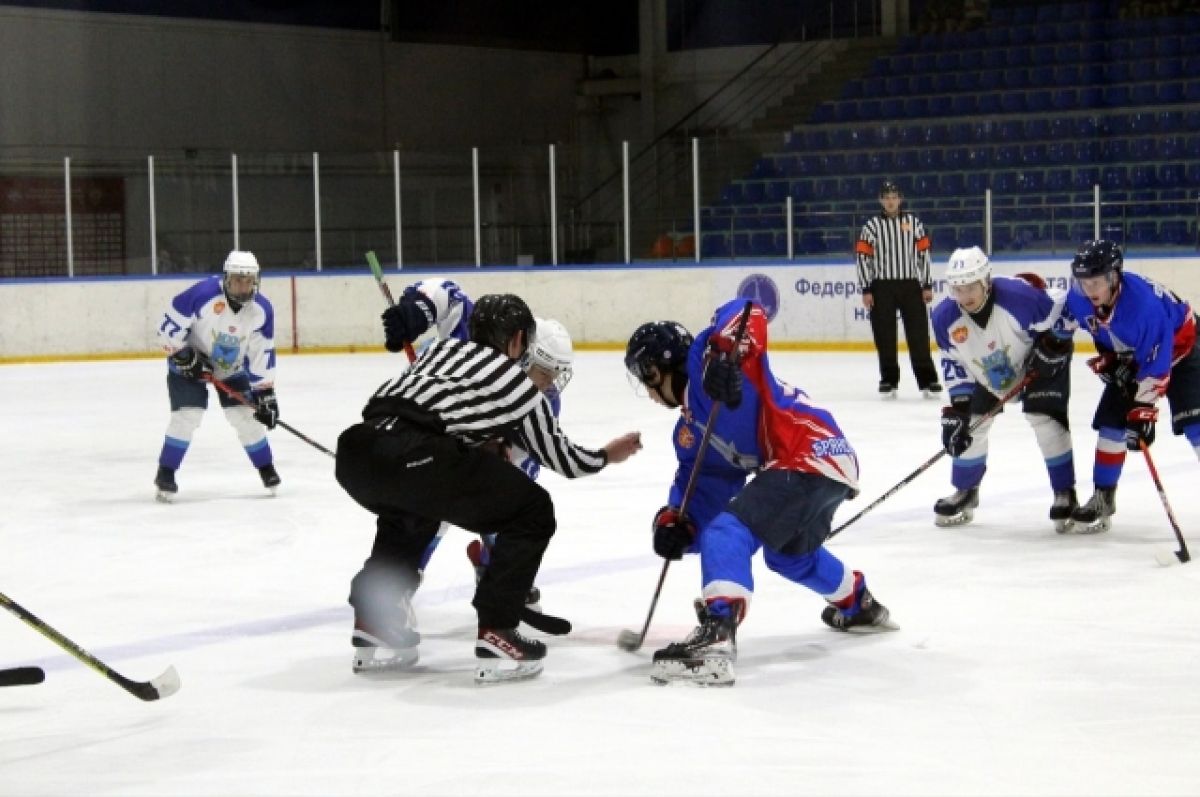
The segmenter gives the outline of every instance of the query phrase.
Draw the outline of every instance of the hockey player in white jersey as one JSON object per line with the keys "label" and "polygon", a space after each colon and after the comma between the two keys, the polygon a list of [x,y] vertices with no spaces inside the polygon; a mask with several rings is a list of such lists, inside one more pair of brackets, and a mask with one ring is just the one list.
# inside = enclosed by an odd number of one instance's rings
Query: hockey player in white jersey
{"label": "hockey player in white jersey", "polygon": [[1019,394],[1025,417],[1034,430],[1052,486],[1053,500],[1049,515],[1059,533],[1071,530],[1071,513],[1077,505],[1072,445],[1068,426],[1069,370],[1074,324],[1061,318],[1065,296],[1051,297],[1037,275],[1015,277],[992,276],[990,261],[978,246],[953,251],[945,275],[951,295],[935,306],[931,320],[951,405],[944,407],[941,421],[943,444],[952,461],[952,482],[956,492],[935,502],[935,522],[942,527],[969,523],[978,504],[978,490],[986,469],[989,433],[994,417],[971,432],[969,427],[1032,373],[1030,381]]}
{"label": "hockey player in white jersey", "polygon": [[280,483],[264,428],[273,428],[280,417],[273,387],[276,363],[273,307],[259,291],[260,267],[252,252],[234,250],[227,256],[222,275],[205,278],[174,297],[158,323],[157,336],[167,356],[167,381],[171,412],[155,480],[158,501],[170,502],[178,491],[175,477],[208,404],[208,378],[217,379],[254,401],[254,410],[218,391],[219,402],[265,487],[273,492]]}

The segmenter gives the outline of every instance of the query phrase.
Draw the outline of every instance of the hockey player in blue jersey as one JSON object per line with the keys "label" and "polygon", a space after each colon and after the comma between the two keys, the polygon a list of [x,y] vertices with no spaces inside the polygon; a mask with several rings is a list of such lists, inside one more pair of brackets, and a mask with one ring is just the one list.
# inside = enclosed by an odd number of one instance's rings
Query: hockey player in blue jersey
{"label": "hockey player in blue jersey", "polygon": [[1172,432],[1186,437],[1200,458],[1200,356],[1196,349],[1196,317],[1190,305],[1156,282],[1123,269],[1123,253],[1118,245],[1109,240],[1090,240],[1081,246],[1070,265],[1074,279],[1066,300],[1069,313],[1092,335],[1099,355],[1087,363],[1105,383],[1092,423],[1098,434],[1093,473],[1094,495],[1074,512],[1074,519],[1091,531],[1108,531],[1115,509],[1115,492],[1128,450],[1135,451],[1154,442],[1159,399],[1165,395],[1170,405]]}
{"label": "hockey player in blue jersey", "polygon": [[972,423],[991,410],[1029,374],[1030,382],[1019,394],[1026,420],[1032,427],[1044,459],[1054,496],[1049,515],[1059,533],[1070,531],[1072,512],[1077,506],[1073,452],[1068,419],[1070,384],[1069,367],[1074,326],[1062,318],[1063,295],[1052,299],[1037,275],[1012,278],[992,275],[990,262],[979,246],[954,250],[950,257],[945,276],[951,295],[940,302],[932,312],[932,324],[951,404],[943,408],[941,423],[944,449],[953,458],[951,480],[956,492],[935,502],[935,522],[942,527],[969,523],[978,504],[978,490],[986,470],[989,434],[994,416],[969,433]]}
{"label": "hockey player in blue jersey", "polygon": [[[744,619],[753,592],[752,557],[762,547],[766,567],[822,596],[828,603],[820,617],[836,630],[890,628],[888,610],[874,599],[861,572],[851,570],[824,547],[834,513],[843,500],[857,492],[858,466],[856,455],[830,413],[773,374],[767,356],[767,321],[761,307],[754,305],[745,328],[739,365],[728,359],[745,302],[736,299],[718,308],[711,324],[694,339],[683,326],[670,320],[643,324],[632,334],[626,349],[625,366],[657,405],[682,410],[673,435],[679,465],[665,505],[657,512],[652,523],[654,552],[668,560],[679,559],[686,552],[700,552],[703,588],[696,606],[699,625],[687,638],[654,653],[654,682],[686,681],[705,685],[732,685],[738,624]],[[696,463],[696,451],[716,402],[722,402],[703,461]],[[694,492],[683,514],[679,505],[693,470],[700,467]]]}
{"label": "hockey player in blue jersey", "polygon": [[171,413],[155,479],[158,500],[169,503],[178,491],[175,477],[208,404],[207,378],[215,378],[255,401],[255,410],[218,391],[219,403],[251,461],[258,470],[263,485],[273,492],[281,480],[274,466],[272,453],[263,427],[273,429],[280,415],[273,385],[275,372],[274,315],[271,303],[259,291],[260,267],[252,252],[231,251],[223,265],[223,276],[211,276],[193,285],[175,297],[158,322],[157,336],[167,356],[167,382]]}

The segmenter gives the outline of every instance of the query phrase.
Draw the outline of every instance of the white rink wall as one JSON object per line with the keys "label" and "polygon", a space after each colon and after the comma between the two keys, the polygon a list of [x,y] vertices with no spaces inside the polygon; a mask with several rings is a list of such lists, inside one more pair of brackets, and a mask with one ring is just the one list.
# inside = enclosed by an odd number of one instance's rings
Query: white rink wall
{"label": "white rink wall", "polygon": [[[508,268],[388,271],[387,279],[395,296],[417,278],[446,277],[456,280],[473,297],[492,292],[514,292],[524,297],[536,314],[558,318],[570,331],[578,348],[612,348],[623,346],[632,330],[643,321],[671,318],[694,330],[704,326],[715,306],[736,295],[756,299],[772,312],[772,344],[778,348],[861,349],[872,340],[851,264],[825,262],[757,263],[695,266]],[[200,276],[55,280],[0,283],[0,362],[148,356],[157,352],[154,328],[169,300]],[[370,349],[382,347],[379,316],[386,304],[366,269],[361,272],[265,276],[262,289],[276,310],[276,341],[280,352]],[[1200,274],[1195,257],[1126,259],[1127,268],[1160,281],[1186,299],[1200,298]],[[1023,271],[1037,272],[1054,287],[1067,287],[1069,258],[1050,260],[1017,259],[994,261],[994,273],[1010,275]],[[940,278],[944,263],[938,260],[933,269]],[[945,293],[939,278],[935,301]]]}

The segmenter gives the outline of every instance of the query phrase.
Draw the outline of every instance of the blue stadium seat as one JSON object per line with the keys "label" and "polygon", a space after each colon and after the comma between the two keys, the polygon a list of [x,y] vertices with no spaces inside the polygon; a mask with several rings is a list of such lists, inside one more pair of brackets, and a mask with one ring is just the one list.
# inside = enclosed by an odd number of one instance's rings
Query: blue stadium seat
{"label": "blue stadium seat", "polygon": [[1051,106],[1051,98],[1050,91],[1046,90],[1035,90],[1026,93],[1025,98],[1025,102],[1027,110],[1033,113],[1041,113],[1050,110]]}
{"label": "blue stadium seat", "polygon": [[1011,144],[1005,144],[996,147],[994,151],[993,165],[997,167],[1010,167],[1019,165],[1021,159],[1019,145]]}
{"label": "blue stadium seat", "polygon": [[966,188],[964,174],[960,171],[956,171],[943,174],[941,180],[940,189],[943,195],[948,196],[958,196],[965,193]]}
{"label": "blue stadium seat", "polygon": [[1187,183],[1193,184],[1191,175],[1186,171],[1183,163],[1177,162],[1175,163],[1166,163],[1162,164],[1158,167],[1157,178],[1157,183],[1160,187],[1167,188],[1173,188],[1185,185]]}
{"label": "blue stadium seat", "polygon": [[1003,73],[1002,84],[1005,89],[1022,89],[1027,88],[1030,84],[1030,70],[1021,68],[1007,70]]}
{"label": "blue stadium seat", "polygon": [[[1156,157],[1157,144],[1155,139],[1148,136],[1141,136],[1131,140],[1128,149],[1129,157],[1134,160],[1152,160]],[[1149,114],[1142,115],[1153,119],[1153,117]]]}
{"label": "blue stadium seat", "polygon": [[978,103],[976,94],[957,94],[952,97],[951,104],[951,110],[954,116],[974,116],[978,111]]}
{"label": "blue stadium seat", "polygon": [[760,181],[751,180],[744,183],[743,190],[743,203],[755,204],[763,202],[765,190],[765,184]]}
{"label": "blue stadium seat", "polygon": [[1156,168],[1152,165],[1138,163],[1130,167],[1128,182],[1129,186],[1134,189],[1153,188],[1157,183]]}
{"label": "blue stadium seat", "polygon": [[1002,113],[1000,94],[995,92],[990,92],[978,95],[978,113],[985,115],[996,115]]}
{"label": "blue stadium seat", "polygon": [[969,150],[965,147],[952,147],[947,149],[944,154],[944,166],[949,169],[958,170],[962,170],[969,167]]}
{"label": "blue stadium seat", "polygon": [[1049,163],[1047,145],[1038,143],[1025,145],[1021,149],[1021,159],[1023,163],[1028,166],[1040,166]]}
{"label": "blue stadium seat", "polygon": [[1005,194],[1012,193],[1016,188],[1016,172],[1010,171],[999,171],[992,174],[990,186],[995,193],[1000,193]]}
{"label": "blue stadium seat", "polygon": [[904,103],[904,115],[909,118],[919,118],[928,115],[928,108],[929,102],[927,97],[923,96],[909,97]]}
{"label": "blue stadium seat", "polygon": [[1013,67],[1028,66],[1032,64],[1032,51],[1030,47],[1012,47],[1006,51],[1005,60],[1006,66]]}
{"label": "blue stadium seat", "polygon": [[[1192,89],[1193,81],[1182,82],[1176,81],[1157,83],[1154,101],[1160,104],[1172,104],[1182,102],[1188,98],[1188,94]],[[1195,90],[1196,95],[1200,97],[1200,90]]]}
{"label": "blue stadium seat", "polygon": [[1094,185],[1100,183],[1100,170],[1096,167],[1079,167],[1074,170],[1072,177],[1072,187],[1077,191],[1091,191]]}
{"label": "blue stadium seat", "polygon": [[1124,166],[1116,165],[1109,165],[1104,168],[1102,173],[1101,182],[1102,188],[1109,191],[1128,187],[1129,183],[1128,168]]}
{"label": "blue stadium seat", "polygon": [[980,82],[980,73],[973,70],[968,70],[946,75],[954,78],[954,88],[947,90],[948,92],[957,91],[962,92],[979,90]]}
{"label": "blue stadium seat", "polygon": [[1047,172],[1045,186],[1047,191],[1063,191],[1068,190],[1071,186],[1072,170],[1067,168],[1060,169],[1052,169]]}
{"label": "blue stadium seat", "polygon": [[1194,243],[1194,236],[1190,234],[1187,222],[1182,220],[1163,220],[1160,225],[1159,234],[1161,242],[1173,245],[1185,245]]}
{"label": "blue stadium seat", "polygon": [[[1036,193],[1043,191],[1044,179],[1044,172],[1039,169],[1027,169],[1016,173],[1015,190],[1027,193]],[[1032,207],[1028,209],[1032,212]]]}
{"label": "blue stadium seat", "polygon": [[1131,94],[1129,85],[1109,85],[1104,88],[1103,93],[1103,102],[1108,107],[1125,109],[1131,105]]}
{"label": "blue stadium seat", "polygon": [[1129,140],[1124,138],[1115,138],[1103,141],[1101,145],[1101,158],[1106,161],[1115,162],[1124,161],[1129,158]]}
{"label": "blue stadium seat", "polygon": [[1138,220],[1129,223],[1128,228],[1127,243],[1131,245],[1152,245],[1158,243],[1158,222],[1151,220]]}
{"label": "blue stadium seat", "polygon": [[1130,68],[1130,80],[1136,82],[1150,81],[1154,79],[1154,74],[1155,66],[1154,61],[1147,57],[1147,60],[1135,61]]}
{"label": "blue stadium seat", "polygon": [[1077,109],[1080,105],[1078,92],[1074,89],[1057,88],[1050,95],[1050,106],[1056,110],[1068,111]]}
{"label": "blue stadium seat", "polygon": [[1154,78],[1161,81],[1171,81],[1180,79],[1183,75],[1182,61],[1177,57],[1163,58],[1155,62]]}
{"label": "blue stadium seat", "polygon": [[725,233],[714,233],[704,232],[701,237],[701,256],[705,258],[725,258],[729,257],[729,247],[728,238]]}
{"label": "blue stadium seat", "polygon": [[[980,68],[985,71],[981,78],[1004,68],[1006,64],[1005,50],[1001,49],[989,49],[982,52],[980,62]],[[998,81],[1000,76],[998,74],[994,77]]]}

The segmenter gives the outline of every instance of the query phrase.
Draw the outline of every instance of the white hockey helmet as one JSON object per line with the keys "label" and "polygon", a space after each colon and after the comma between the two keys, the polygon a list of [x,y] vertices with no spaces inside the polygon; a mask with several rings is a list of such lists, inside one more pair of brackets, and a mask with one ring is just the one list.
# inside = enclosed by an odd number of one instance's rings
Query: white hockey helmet
{"label": "white hockey helmet", "polygon": [[[257,291],[260,281],[260,266],[254,254],[248,251],[233,250],[229,253],[223,267],[224,276],[222,286],[228,301],[245,304],[251,301]],[[234,292],[231,287],[230,276],[249,276],[253,278],[253,284],[247,293],[243,291]]]}
{"label": "white hockey helmet", "polygon": [[551,377],[553,386],[560,395],[573,376],[573,346],[570,334],[559,321],[552,319],[535,318],[535,336],[522,361],[523,367],[527,370],[538,368]]}
{"label": "white hockey helmet", "polygon": [[991,272],[991,266],[987,256],[978,245],[973,247],[956,249],[950,256],[945,275],[947,283],[952,287],[969,285],[981,281],[987,288],[990,284]]}

